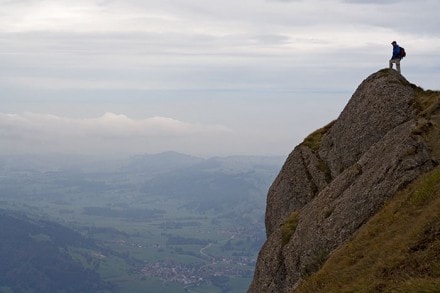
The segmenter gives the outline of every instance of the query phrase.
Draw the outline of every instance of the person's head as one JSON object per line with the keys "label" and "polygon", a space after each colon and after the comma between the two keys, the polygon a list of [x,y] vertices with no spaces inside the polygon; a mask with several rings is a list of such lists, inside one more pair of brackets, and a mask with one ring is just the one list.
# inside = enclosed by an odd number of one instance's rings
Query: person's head
{"label": "person's head", "polygon": [[396,40],[395,42],[394,40],[391,44],[394,46],[398,45],[397,44]]}

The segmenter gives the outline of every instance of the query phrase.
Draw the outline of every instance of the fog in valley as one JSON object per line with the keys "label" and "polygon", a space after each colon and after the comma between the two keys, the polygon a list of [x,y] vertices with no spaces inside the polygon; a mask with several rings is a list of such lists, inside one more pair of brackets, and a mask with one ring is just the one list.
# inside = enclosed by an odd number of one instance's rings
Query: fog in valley
{"label": "fog in valley", "polygon": [[440,74],[439,46],[440,42],[440,1],[314,0],[228,0],[216,1],[184,0],[143,1],[135,0],[77,0],[0,0],[0,261],[0,292],[166,292],[237,293],[246,291],[253,276],[257,254],[266,237],[264,223],[267,192],[290,152],[311,133],[337,118],[357,86],[371,73],[388,66],[393,39],[405,48],[407,55],[402,63],[402,75],[423,88],[437,88]]}
{"label": "fog in valley", "polygon": [[[3,239],[8,239],[0,257],[9,261],[0,264],[3,288],[17,292],[33,289],[39,292],[67,289],[97,292],[195,292],[244,292],[252,279],[257,254],[265,238],[264,219],[265,199],[268,188],[282,165],[284,157],[240,156],[204,158],[173,152],[166,152],[113,159],[89,156],[69,155],[12,155],[0,157],[0,211]],[[79,282],[74,276],[83,276]],[[35,276],[25,280],[22,276]]]}

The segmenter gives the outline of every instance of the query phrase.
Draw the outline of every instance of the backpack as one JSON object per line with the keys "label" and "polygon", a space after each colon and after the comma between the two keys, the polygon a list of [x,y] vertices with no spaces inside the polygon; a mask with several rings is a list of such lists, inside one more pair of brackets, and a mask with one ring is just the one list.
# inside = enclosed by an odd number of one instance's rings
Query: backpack
{"label": "backpack", "polygon": [[402,47],[400,47],[400,58],[402,58],[406,56],[406,53],[404,48]]}

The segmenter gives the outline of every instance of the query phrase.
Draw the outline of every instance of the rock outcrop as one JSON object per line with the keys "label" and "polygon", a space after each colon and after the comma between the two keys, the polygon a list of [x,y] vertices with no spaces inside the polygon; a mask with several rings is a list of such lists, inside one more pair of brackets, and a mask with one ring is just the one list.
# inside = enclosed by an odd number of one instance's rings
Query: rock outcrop
{"label": "rock outcrop", "polygon": [[425,125],[430,123],[420,113],[420,107],[416,92],[421,91],[395,71],[384,69],[368,77],[358,88],[337,120],[312,134],[290,154],[278,176],[270,188],[267,199],[266,218],[267,240],[260,252],[253,281],[248,292],[290,292],[300,283],[303,278],[318,270],[332,251],[345,242],[373,215],[383,206],[384,202],[417,177],[435,167],[437,163],[420,130]]}

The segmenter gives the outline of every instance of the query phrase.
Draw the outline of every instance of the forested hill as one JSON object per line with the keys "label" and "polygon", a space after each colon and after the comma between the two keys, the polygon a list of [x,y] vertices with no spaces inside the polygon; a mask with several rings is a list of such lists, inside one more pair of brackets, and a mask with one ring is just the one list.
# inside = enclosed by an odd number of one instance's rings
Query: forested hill
{"label": "forested hill", "polygon": [[78,233],[68,228],[52,222],[32,219],[26,216],[8,211],[0,210],[0,292],[111,292],[115,289],[109,284],[102,281],[99,275],[91,270],[85,268],[71,256],[71,249],[97,249],[96,245],[91,241],[86,239]]}

